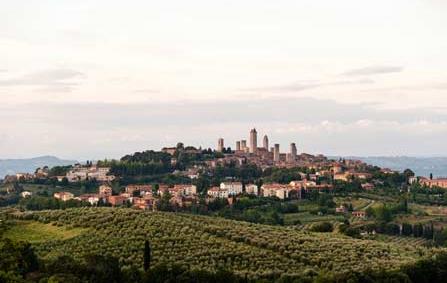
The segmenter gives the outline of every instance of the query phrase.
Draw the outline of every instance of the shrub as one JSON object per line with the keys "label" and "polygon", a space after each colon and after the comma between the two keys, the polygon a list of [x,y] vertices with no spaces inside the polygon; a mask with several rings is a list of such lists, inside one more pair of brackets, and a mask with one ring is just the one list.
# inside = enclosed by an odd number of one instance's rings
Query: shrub
{"label": "shrub", "polygon": [[311,231],[316,232],[332,232],[333,230],[333,224],[329,222],[319,222],[321,223],[316,223],[311,226],[310,229]]}

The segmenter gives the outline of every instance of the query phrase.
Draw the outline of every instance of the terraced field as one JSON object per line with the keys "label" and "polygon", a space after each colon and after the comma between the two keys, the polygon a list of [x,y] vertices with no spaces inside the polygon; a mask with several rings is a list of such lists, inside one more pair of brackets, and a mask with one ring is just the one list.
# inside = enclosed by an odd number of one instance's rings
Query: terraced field
{"label": "terraced field", "polygon": [[383,235],[383,234],[379,236],[378,235],[377,240],[381,241],[394,243],[403,246],[418,246],[427,245],[429,242],[429,240],[422,238],[409,237],[399,236],[395,236]]}
{"label": "terraced field", "polygon": [[229,269],[240,274],[245,274],[252,278],[265,277],[281,273],[295,274],[312,273],[324,269],[339,273],[351,270],[361,271],[367,269],[396,268],[406,263],[413,262],[422,256],[429,255],[431,251],[422,247],[375,241],[353,239],[333,233],[325,234],[307,232],[286,227],[269,226],[228,220],[212,217],[156,212],[146,212],[129,209],[103,208],[73,208],[75,209],[29,212],[17,215],[20,220],[35,221],[42,223],[50,223],[65,229],[82,228],[82,232],[73,237],[62,239],[50,238],[33,243],[39,255],[45,257],[51,257],[66,254],[79,258],[86,254],[97,253],[118,257],[123,266],[142,266],[142,261],[144,240],[149,239],[153,248],[153,263],[180,264],[192,268],[212,270],[220,267]]}

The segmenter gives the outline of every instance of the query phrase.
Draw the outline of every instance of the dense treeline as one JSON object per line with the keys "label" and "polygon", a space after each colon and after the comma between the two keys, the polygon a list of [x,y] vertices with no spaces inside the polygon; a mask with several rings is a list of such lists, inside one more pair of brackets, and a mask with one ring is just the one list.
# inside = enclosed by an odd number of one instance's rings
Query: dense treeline
{"label": "dense treeline", "polygon": [[251,164],[246,164],[241,166],[237,166],[233,163],[234,164],[229,164],[225,166],[218,166],[211,171],[211,175],[215,181],[213,183],[215,184],[224,180],[229,177],[232,177],[233,179],[241,181],[245,183],[253,182],[257,179],[261,177],[262,173],[261,169],[255,165]]}
{"label": "dense treeline", "polygon": [[[184,170],[188,167],[197,164],[201,164],[207,160],[223,157],[223,154],[210,149],[206,150],[199,150],[193,147],[184,147],[182,143],[178,143],[175,151],[172,156],[165,152],[160,152],[151,150],[140,152],[136,152],[133,154],[124,156],[118,161],[114,160],[110,161],[105,160],[97,162],[99,166],[107,166],[111,167],[110,173],[122,177],[149,176],[169,173],[175,170]],[[171,163],[171,159],[175,160],[175,162]],[[231,152],[231,148],[227,150]]]}
{"label": "dense treeline", "polygon": [[301,180],[301,175],[298,173],[302,172],[307,174],[314,173],[315,173],[315,169],[311,170],[306,168],[300,168],[296,167],[294,168],[267,168],[262,174],[264,183],[272,182],[276,183],[287,184],[295,180]]}
{"label": "dense treeline", "polygon": [[396,204],[384,204],[374,208],[370,207],[366,209],[366,212],[369,217],[373,217],[375,219],[380,222],[390,222],[393,218],[396,215],[400,213],[405,213],[409,212],[407,199],[403,199]]}
{"label": "dense treeline", "polygon": [[65,176],[66,174],[72,167],[71,165],[67,166],[55,166],[49,169],[48,176],[50,177],[61,176]]}
{"label": "dense treeline", "polygon": [[134,162],[149,163],[159,163],[163,164],[168,165],[170,164],[171,156],[167,153],[161,152],[157,152],[152,150],[148,150],[148,151],[139,152],[135,152],[135,153],[131,155],[127,155],[123,156],[120,160],[124,162],[128,162],[130,163]]}
{"label": "dense treeline", "polygon": [[63,209],[77,207],[91,206],[89,202],[84,202],[79,200],[73,199],[67,200],[69,201],[64,201],[51,197],[35,196],[23,198],[19,201],[19,205],[24,208],[28,210],[35,210],[58,209]]}
{"label": "dense treeline", "polygon": [[171,171],[171,167],[165,164],[156,162],[147,163],[141,162],[132,162],[122,161],[120,162],[112,162],[110,168],[110,173],[117,176],[135,176],[154,175],[168,173]]}
{"label": "dense treeline", "polygon": [[298,205],[293,203],[285,203],[273,198],[264,198],[244,197],[235,202],[232,206],[221,208],[216,215],[227,218],[255,223],[274,225],[283,225],[284,223],[283,213],[293,213],[298,212]]}
{"label": "dense treeline", "polygon": [[174,167],[179,170],[184,170],[188,167],[193,165],[200,164],[207,160],[210,160],[224,157],[224,153],[232,153],[231,148],[225,149],[222,153],[211,149],[210,148],[202,150],[197,149],[191,146],[184,147],[183,143],[178,143],[175,150],[174,157],[176,160]]}
{"label": "dense treeline", "polygon": [[135,154],[123,156],[119,161],[115,160],[108,160],[98,161],[98,166],[106,166],[111,168],[110,173],[117,176],[132,176],[155,175],[160,174],[167,173],[172,171],[171,164],[171,157],[169,154],[162,152],[158,152],[151,150],[147,150],[149,151],[137,152],[133,153]]}
{"label": "dense treeline", "polygon": [[19,194],[17,193],[11,193],[7,194],[6,191],[0,191],[0,207],[2,207],[16,204],[19,202],[20,198]]}

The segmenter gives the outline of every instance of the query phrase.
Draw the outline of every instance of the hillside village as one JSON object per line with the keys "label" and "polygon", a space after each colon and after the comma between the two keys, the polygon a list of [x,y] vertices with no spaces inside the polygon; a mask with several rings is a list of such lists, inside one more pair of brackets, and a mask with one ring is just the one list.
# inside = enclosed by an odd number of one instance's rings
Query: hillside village
{"label": "hillside village", "polygon": [[[350,183],[355,182],[365,191],[373,190],[377,185],[383,185],[383,181],[379,178],[374,178],[373,174],[377,169],[359,160],[331,160],[322,155],[316,156],[304,153],[298,154],[295,143],[290,143],[290,153],[281,153],[279,143],[269,148],[268,135],[264,135],[262,148],[257,146],[257,129],[251,129],[249,136],[249,146],[245,140],[236,141],[236,150],[224,147],[224,138],[219,138],[216,150],[186,147],[180,144],[176,147],[164,148],[160,152],[172,167],[166,173],[183,176],[191,181],[174,184],[152,183],[131,183],[114,192],[110,184],[126,176],[116,174],[108,164],[116,164],[112,162],[99,162],[95,163],[88,161],[84,164],[77,164],[53,170],[47,167],[37,168],[34,174],[22,173],[6,176],[2,182],[6,184],[17,182],[41,182],[55,181],[59,184],[69,184],[95,181],[98,185],[98,191],[79,195],[63,191],[53,193],[55,198],[64,201],[72,199],[87,202],[91,205],[108,204],[113,206],[128,205],[142,209],[157,210],[157,202],[165,195],[169,195],[171,204],[177,207],[184,207],[199,202],[199,195],[205,196],[206,203],[218,199],[226,199],[230,204],[236,198],[244,194],[261,197],[275,197],[281,200],[305,198],[311,191],[332,191],[336,182]],[[263,171],[273,168],[295,169],[297,179],[286,182],[247,183],[232,176],[227,176],[228,180],[221,182],[216,186],[210,186],[203,189],[199,192],[193,182],[203,175],[210,174],[211,170],[228,166],[233,167],[241,167],[252,164]],[[447,179],[441,178],[435,179],[410,175],[407,179],[405,185],[417,184],[430,188],[434,187],[447,188]],[[197,160],[181,166],[177,167],[184,156],[202,156],[211,152],[211,157],[204,160]],[[379,173],[389,175],[398,173],[386,168],[379,168]],[[32,192],[25,191],[20,194],[26,197],[32,196]]]}

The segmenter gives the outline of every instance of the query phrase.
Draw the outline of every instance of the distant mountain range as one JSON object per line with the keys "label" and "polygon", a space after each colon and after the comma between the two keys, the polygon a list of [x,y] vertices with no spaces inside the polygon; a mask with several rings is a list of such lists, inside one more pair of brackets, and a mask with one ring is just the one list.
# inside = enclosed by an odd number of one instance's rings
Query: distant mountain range
{"label": "distant mountain range", "polygon": [[[429,176],[431,172],[436,177],[447,177],[447,157],[416,157],[398,156],[394,157],[382,156],[366,157],[346,156],[343,158],[350,159],[358,159],[370,164],[385,168],[402,171],[408,168],[412,170],[418,176]],[[338,157],[331,157],[334,158],[340,158]]]}
{"label": "distant mountain range", "polygon": [[0,178],[3,178],[5,175],[19,173],[34,173],[36,168],[45,166],[54,167],[52,166],[70,165],[78,162],[74,160],[63,160],[53,156],[43,156],[39,157],[25,159],[0,159]]}

